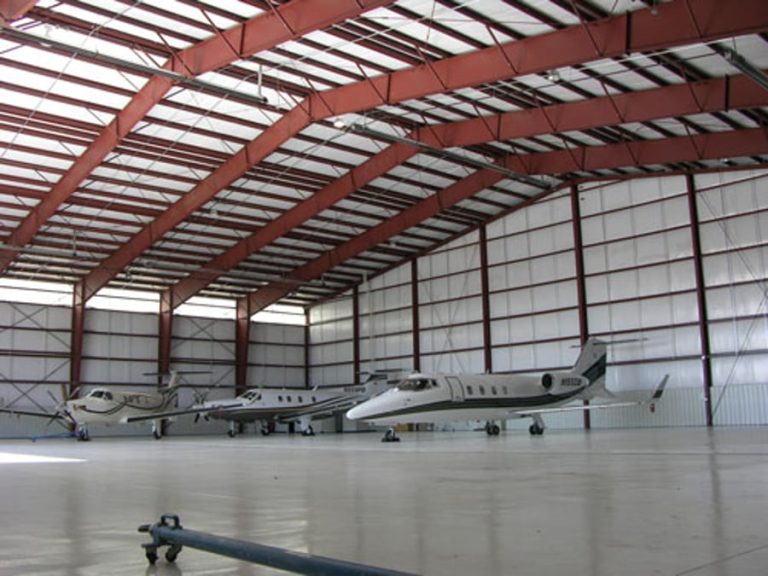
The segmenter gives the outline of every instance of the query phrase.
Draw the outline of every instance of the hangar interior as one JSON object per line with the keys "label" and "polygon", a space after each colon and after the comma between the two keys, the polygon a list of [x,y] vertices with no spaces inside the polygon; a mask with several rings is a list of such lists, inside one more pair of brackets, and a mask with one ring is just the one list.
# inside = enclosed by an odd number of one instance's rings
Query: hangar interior
{"label": "hangar interior", "polygon": [[[49,551],[22,563],[14,534],[3,535],[0,568],[4,574],[135,573],[138,564],[118,549],[115,524],[101,518],[99,504],[135,524],[174,507],[228,534],[267,537],[279,545],[424,573],[551,574],[575,563],[583,574],[647,573],[649,557],[657,573],[707,576],[742,569],[758,575],[768,545],[758,533],[768,411],[768,4],[758,0],[0,0],[0,408],[45,411],[102,385],[137,392],[157,390],[159,372],[186,371],[177,402],[231,398],[250,389],[323,390],[362,382],[364,372],[539,373],[570,368],[587,336],[634,341],[610,350],[607,388],[617,393],[648,392],[668,373],[666,394],[652,415],[641,407],[549,416],[550,435],[537,445],[513,420],[497,445],[466,432],[478,424],[460,421],[413,433],[410,447],[382,449],[373,434],[332,434],[370,430],[339,415],[318,425],[322,438],[220,439],[225,424],[178,417],[166,442],[151,443],[144,424],[93,428],[106,446],[48,441],[32,446],[22,439],[54,432],[50,422],[0,414],[0,452],[67,458],[73,466],[41,465],[35,482],[14,459],[0,485],[20,500],[3,499],[3,517],[18,522],[20,535],[40,530],[33,520],[48,510],[54,519],[38,536]],[[102,530],[111,534],[100,546],[126,570],[107,569],[88,541]],[[137,480],[111,502],[105,491],[133,472]],[[553,496],[539,510],[525,505],[537,500],[537,485]],[[546,543],[569,541],[574,529],[583,533],[556,555]],[[212,562],[182,567],[185,574],[210,573]],[[191,475],[198,457],[215,468]],[[267,573],[232,565],[221,573]],[[417,485],[439,487],[424,494],[406,481],[410,474]],[[210,521],[221,501],[231,514]],[[445,531],[451,513],[467,520]],[[694,486],[684,499],[666,492]],[[542,522],[560,514],[561,527]]]}

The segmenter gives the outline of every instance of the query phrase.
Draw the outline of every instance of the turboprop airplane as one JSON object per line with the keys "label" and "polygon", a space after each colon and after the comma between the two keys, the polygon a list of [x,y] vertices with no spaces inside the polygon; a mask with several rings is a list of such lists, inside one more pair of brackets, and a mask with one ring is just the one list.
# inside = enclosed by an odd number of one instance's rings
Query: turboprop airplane
{"label": "turboprop airplane", "polygon": [[208,401],[196,406],[203,409],[205,419],[225,420],[229,422],[228,436],[232,437],[236,436],[239,423],[261,422],[261,433],[266,436],[273,432],[277,423],[298,423],[301,433],[306,436],[315,435],[311,421],[330,417],[370,398],[378,388],[376,381],[382,378],[375,376],[358,386],[341,389],[251,389],[233,399]]}
{"label": "turboprop airplane", "polygon": [[[500,426],[494,421],[516,418],[532,418],[533,422],[529,428],[530,435],[542,435],[545,428],[542,416],[551,413],[579,410],[590,410],[649,404],[653,411],[655,402],[661,398],[669,375],[663,377],[650,399],[623,401],[605,389],[605,378],[607,363],[607,345],[620,343],[590,338],[585,344],[573,368],[569,372],[546,373],[540,376],[508,375],[444,375],[412,374],[391,389],[352,408],[345,414],[349,419],[393,426],[402,423],[430,423],[461,420],[486,420],[485,430],[490,437],[500,434]],[[564,406],[576,400],[591,400],[599,395],[611,399],[610,403]],[[400,441],[392,428],[388,428],[382,441]]]}
{"label": "turboprop airplane", "polygon": [[67,400],[59,404],[54,412],[19,410],[7,407],[0,408],[0,413],[47,418],[51,421],[58,421],[73,428],[76,439],[83,441],[90,440],[90,435],[88,428],[89,424],[104,424],[108,425],[125,424],[151,420],[153,436],[158,440],[162,437],[163,423],[169,421],[176,416],[187,414],[199,414],[208,410],[204,406],[193,409],[176,409],[178,397],[179,372],[172,372],[168,384],[151,393],[143,393],[112,390],[104,387],[93,388],[85,397]]}

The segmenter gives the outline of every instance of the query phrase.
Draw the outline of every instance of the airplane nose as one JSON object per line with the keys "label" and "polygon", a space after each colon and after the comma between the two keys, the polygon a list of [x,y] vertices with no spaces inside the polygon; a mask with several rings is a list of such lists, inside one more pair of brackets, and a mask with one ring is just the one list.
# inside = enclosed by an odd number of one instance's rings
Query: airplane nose
{"label": "airplane nose", "polygon": [[362,410],[362,405],[360,405],[352,408],[346,412],[346,417],[351,420],[356,420],[362,418],[364,415],[364,410]]}

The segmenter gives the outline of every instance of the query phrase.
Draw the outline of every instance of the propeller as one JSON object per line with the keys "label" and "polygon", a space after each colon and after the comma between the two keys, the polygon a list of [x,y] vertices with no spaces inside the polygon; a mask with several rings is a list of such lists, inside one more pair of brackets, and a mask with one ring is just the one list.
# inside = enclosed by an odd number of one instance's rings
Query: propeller
{"label": "propeller", "polygon": [[[207,400],[207,397],[211,389],[206,389],[205,391],[201,392],[197,390],[193,390],[193,396],[194,400],[193,405],[204,405]],[[208,414],[197,413],[194,418],[194,424],[197,424],[202,417],[207,423],[209,420]]]}

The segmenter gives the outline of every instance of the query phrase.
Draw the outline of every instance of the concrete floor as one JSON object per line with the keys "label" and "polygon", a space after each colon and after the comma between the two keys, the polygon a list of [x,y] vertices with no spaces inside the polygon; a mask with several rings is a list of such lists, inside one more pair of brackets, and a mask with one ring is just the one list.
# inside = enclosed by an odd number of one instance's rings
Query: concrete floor
{"label": "concrete floor", "polygon": [[[135,531],[139,524],[157,521],[162,512],[177,512],[186,528],[421,574],[502,575],[607,575],[766,576],[768,568],[768,428],[718,429],[680,429],[578,432],[551,431],[539,439],[511,431],[495,439],[473,432],[403,434],[401,444],[381,444],[377,434],[301,436],[181,437],[155,441],[149,438],[96,438],[88,444],[64,440],[0,442],[0,519],[0,575],[134,575],[271,574],[276,572],[186,548],[173,566],[161,561],[149,569],[140,546],[148,537]],[[73,462],[13,462],[21,455],[79,459]]]}

